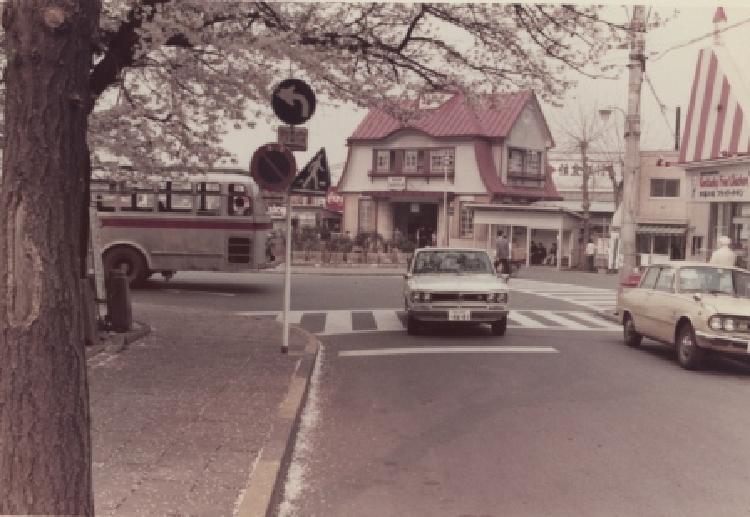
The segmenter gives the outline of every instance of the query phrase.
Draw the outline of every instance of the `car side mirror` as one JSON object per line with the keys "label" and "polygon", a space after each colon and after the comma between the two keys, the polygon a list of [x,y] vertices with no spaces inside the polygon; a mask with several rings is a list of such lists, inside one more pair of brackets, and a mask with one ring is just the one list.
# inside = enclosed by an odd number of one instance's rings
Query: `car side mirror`
{"label": "car side mirror", "polygon": [[406,273],[402,276],[404,276],[404,279],[409,280],[412,276],[412,274],[410,273]]}
{"label": "car side mirror", "polygon": [[499,276],[503,281],[503,282],[507,284],[509,283],[510,275],[508,274],[500,274]]}
{"label": "car side mirror", "polygon": [[699,293],[694,293],[693,295],[693,299],[697,302],[701,302],[702,300],[702,295]]}

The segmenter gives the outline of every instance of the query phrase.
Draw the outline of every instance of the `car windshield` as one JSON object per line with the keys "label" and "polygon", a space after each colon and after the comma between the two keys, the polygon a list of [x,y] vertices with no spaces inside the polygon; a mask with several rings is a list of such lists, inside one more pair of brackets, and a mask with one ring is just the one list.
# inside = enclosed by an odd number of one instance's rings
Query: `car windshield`
{"label": "car windshield", "polygon": [[490,274],[494,272],[490,259],[486,252],[482,251],[433,250],[435,251],[421,251],[416,254],[412,272],[416,274],[457,273]]}
{"label": "car windshield", "polygon": [[740,271],[727,268],[707,267],[687,267],[679,269],[679,288],[681,292],[692,292],[733,295],[745,298],[750,298],[750,273]]}

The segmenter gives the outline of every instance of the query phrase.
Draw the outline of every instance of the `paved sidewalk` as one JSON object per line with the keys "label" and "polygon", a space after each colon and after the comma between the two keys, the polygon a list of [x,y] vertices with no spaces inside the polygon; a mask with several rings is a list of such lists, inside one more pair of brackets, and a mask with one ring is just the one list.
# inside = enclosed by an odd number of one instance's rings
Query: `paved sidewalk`
{"label": "paved sidewalk", "polygon": [[295,426],[316,351],[315,340],[298,329],[291,334],[289,355],[280,354],[281,325],[269,319],[253,319],[205,310],[167,309],[143,304],[134,306],[134,316],[151,327],[151,333],[115,354],[105,349],[88,360],[92,415],[93,475],[97,515],[115,516],[202,515],[262,515],[268,505]]}

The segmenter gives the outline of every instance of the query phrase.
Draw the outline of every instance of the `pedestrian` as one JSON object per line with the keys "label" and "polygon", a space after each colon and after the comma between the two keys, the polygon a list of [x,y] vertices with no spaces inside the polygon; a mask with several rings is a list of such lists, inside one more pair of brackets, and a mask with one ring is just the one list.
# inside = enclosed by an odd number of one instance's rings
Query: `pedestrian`
{"label": "pedestrian", "polygon": [[585,252],[587,261],[587,270],[593,273],[594,269],[594,263],[596,251],[596,246],[591,238],[590,238],[585,248]]}
{"label": "pedestrian", "polygon": [[711,264],[728,267],[735,266],[736,256],[735,252],[731,250],[730,246],[731,242],[730,238],[726,236],[722,236],[717,240],[720,246],[717,250],[713,252],[710,261]]}
{"label": "pedestrian", "polygon": [[499,232],[496,247],[497,245],[496,258],[496,269],[499,262],[501,274],[510,274],[510,265],[509,261],[510,257],[510,248],[508,239],[505,237],[503,232]]}

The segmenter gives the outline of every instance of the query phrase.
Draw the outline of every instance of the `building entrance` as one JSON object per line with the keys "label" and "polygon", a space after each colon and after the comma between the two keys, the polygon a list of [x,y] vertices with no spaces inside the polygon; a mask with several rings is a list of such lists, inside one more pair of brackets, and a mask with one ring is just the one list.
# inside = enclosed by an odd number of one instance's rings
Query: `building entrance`
{"label": "building entrance", "polygon": [[398,232],[409,240],[413,242],[419,247],[427,246],[433,244],[433,240],[436,235],[438,220],[438,203],[401,202],[393,203],[393,223],[394,235]]}

